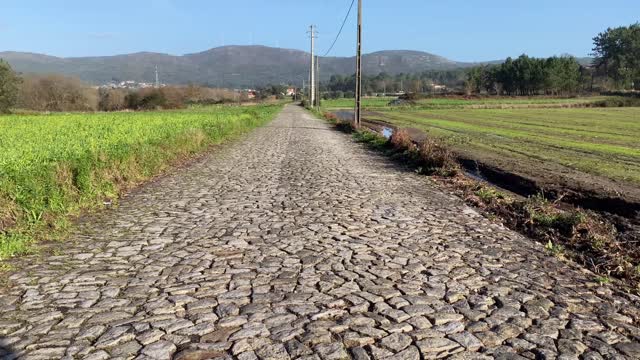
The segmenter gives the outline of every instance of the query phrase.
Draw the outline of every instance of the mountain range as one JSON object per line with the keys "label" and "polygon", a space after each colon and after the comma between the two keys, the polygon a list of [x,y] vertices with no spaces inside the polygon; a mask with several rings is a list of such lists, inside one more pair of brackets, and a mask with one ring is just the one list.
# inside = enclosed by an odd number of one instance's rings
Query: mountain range
{"label": "mountain range", "polygon": [[[157,66],[161,83],[174,84],[186,84],[190,83],[216,86],[249,87],[280,83],[302,83],[303,79],[307,80],[310,58],[308,52],[297,50],[258,46],[222,46],[202,52],[178,56],[160,53],[144,52],[123,55],[92,57],[76,57],[64,58],[25,52],[0,52],[0,57],[8,62],[19,73],[58,73],[77,77],[89,83],[97,85],[115,81],[132,80],[140,82],[155,82],[155,67]],[[391,74],[420,72],[430,70],[448,70],[473,66],[480,63],[459,62],[425,52],[401,50],[391,50],[371,53],[363,55],[363,70],[365,74],[376,75],[382,72]],[[321,79],[326,80],[332,75],[348,75],[354,73],[355,57],[319,57]]]}

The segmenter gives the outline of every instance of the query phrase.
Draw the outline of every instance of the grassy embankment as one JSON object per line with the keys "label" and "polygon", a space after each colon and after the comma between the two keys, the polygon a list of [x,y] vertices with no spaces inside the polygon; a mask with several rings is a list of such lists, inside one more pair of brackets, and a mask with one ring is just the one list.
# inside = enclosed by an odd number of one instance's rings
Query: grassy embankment
{"label": "grassy embankment", "polygon": [[94,210],[103,207],[105,200],[114,201],[126,190],[156,175],[217,143],[246,132],[271,120],[282,106],[231,107],[215,106],[176,111],[120,113],[29,115],[14,115],[0,116],[0,206],[0,260],[30,251],[35,240],[62,239],[69,228],[70,219],[84,210]]}

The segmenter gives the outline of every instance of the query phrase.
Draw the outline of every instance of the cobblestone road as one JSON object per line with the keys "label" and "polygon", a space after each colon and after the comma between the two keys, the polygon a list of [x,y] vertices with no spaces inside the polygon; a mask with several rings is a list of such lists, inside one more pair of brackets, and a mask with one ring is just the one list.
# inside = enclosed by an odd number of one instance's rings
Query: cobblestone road
{"label": "cobblestone road", "polygon": [[598,286],[593,275],[546,255],[542,247],[484,219],[457,199],[439,191],[425,178],[401,170],[291,105],[273,123],[208,156],[188,168],[154,182],[125,198],[120,207],[84,221],[78,233],[53,256],[21,259],[10,279],[14,286],[0,291],[0,357],[91,359],[125,358],[154,359],[290,359],[429,359],[450,357],[456,359],[640,359],[638,298],[618,293],[609,286]]}

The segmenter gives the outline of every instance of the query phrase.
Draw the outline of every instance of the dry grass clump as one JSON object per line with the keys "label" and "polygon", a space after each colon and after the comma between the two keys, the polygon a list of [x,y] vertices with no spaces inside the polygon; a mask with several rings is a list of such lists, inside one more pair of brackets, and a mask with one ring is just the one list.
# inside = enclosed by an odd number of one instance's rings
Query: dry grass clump
{"label": "dry grass clump", "polygon": [[453,151],[430,138],[428,138],[419,145],[418,150],[419,157],[425,168],[432,172],[442,176],[454,176],[460,172],[460,166]]}
{"label": "dry grass clump", "polygon": [[390,140],[391,145],[396,149],[402,151],[415,151],[416,146],[413,142],[407,130],[401,129],[394,132]]}
{"label": "dry grass clump", "polygon": [[345,121],[340,119],[334,114],[330,112],[326,112],[322,113],[323,117],[335,126],[335,128],[339,130],[347,133],[351,133],[355,130],[352,123],[348,121]]}

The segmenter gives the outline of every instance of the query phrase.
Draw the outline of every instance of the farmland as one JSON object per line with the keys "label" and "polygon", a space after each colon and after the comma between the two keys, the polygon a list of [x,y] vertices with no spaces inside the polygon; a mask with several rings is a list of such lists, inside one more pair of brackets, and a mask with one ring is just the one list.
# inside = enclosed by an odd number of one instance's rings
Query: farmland
{"label": "farmland", "polygon": [[[436,97],[418,100],[411,108],[430,109],[473,108],[531,108],[542,107],[546,108],[557,107],[575,107],[597,102],[607,99],[607,97],[599,96],[595,97],[571,98],[535,97],[516,97],[512,98],[494,97],[476,98],[466,99],[462,97]],[[363,98],[363,108],[370,110],[392,110],[403,109],[406,107],[390,107],[388,103],[396,98],[392,97],[370,97],[368,98]],[[340,99],[324,100],[323,107],[328,110],[349,109],[354,107],[354,99]]]}
{"label": "farmland", "polygon": [[371,119],[386,120],[400,127],[411,127],[420,129],[434,136],[442,138],[456,146],[466,148],[470,152],[493,152],[504,157],[509,157],[514,159],[527,158],[556,163],[574,169],[640,184],[640,144],[638,140],[640,133],[639,109],[634,108],[614,109],[521,109],[499,110],[484,109],[478,110],[444,110],[393,112],[385,113],[381,116],[371,115]]}
{"label": "farmland", "polygon": [[46,239],[56,238],[68,228],[69,218],[81,211],[99,208],[117,199],[126,190],[203,150],[210,146],[264,124],[274,117],[281,107],[263,105],[247,107],[197,107],[180,111],[101,113],[92,114],[10,115],[0,117],[0,218],[0,260],[27,251],[33,238]]}
{"label": "farmland", "polygon": [[[471,100],[441,98],[421,100],[414,106],[389,107],[377,105],[381,102],[373,99],[366,103],[365,119],[387,122],[400,128],[416,129],[440,139],[466,158],[480,161],[545,182],[560,183],[582,183],[592,190],[617,188],[624,185],[637,189],[640,181],[640,107],[609,108],[577,107],[580,103],[602,101],[602,97],[568,99],[544,98],[475,99]],[[348,103],[348,99],[323,104],[329,109],[336,109]],[[591,186],[595,182],[601,182],[595,186]]]}

